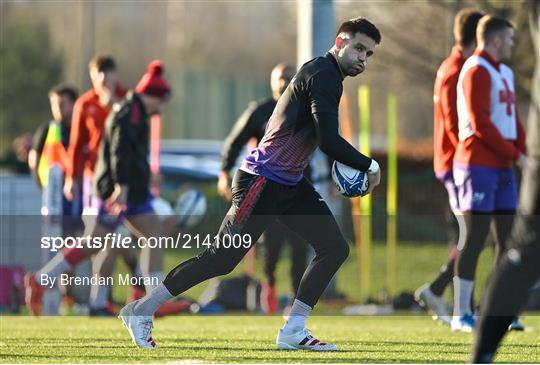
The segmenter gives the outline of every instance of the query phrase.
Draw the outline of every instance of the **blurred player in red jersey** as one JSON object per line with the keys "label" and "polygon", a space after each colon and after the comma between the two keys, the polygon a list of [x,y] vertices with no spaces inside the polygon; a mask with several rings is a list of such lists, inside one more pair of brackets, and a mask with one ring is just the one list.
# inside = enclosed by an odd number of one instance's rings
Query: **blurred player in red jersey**
{"label": "blurred player in red jersey", "polygon": [[466,231],[463,246],[458,247],[460,252],[456,262],[454,281],[454,315],[451,325],[453,330],[471,332],[475,326],[475,320],[470,305],[477,262],[493,220],[497,244],[497,262],[501,255],[506,239],[509,235],[517,204],[517,186],[513,168],[515,162],[521,169],[527,161],[524,130],[521,125],[516,104],[513,71],[501,61],[510,58],[513,46],[514,28],[512,24],[504,19],[492,16],[484,16],[480,21],[477,28],[477,39],[478,47],[473,54],[465,63],[460,74],[457,87],[457,99],[459,127],[459,141],[454,158],[454,180],[458,189],[459,208],[463,215]]}
{"label": "blurred player in red jersey", "polygon": [[[116,69],[116,64],[112,56],[98,55],[89,62],[89,72],[92,88],[78,98],[73,109],[68,151],[68,161],[65,174],[64,195],[68,201],[76,201],[82,197],[83,215],[96,214],[91,211],[92,203],[92,183],[96,161],[102,137],[105,121],[114,103],[124,98],[127,90],[119,85]],[[78,248],[70,248],[62,251],[57,258],[53,259],[46,267],[59,266],[63,272],[75,266],[88,257]],[[27,304],[33,314],[38,315],[41,307],[41,295],[43,291],[40,285],[36,285],[36,277],[31,274],[27,277]],[[93,287],[91,295],[91,307],[98,311],[105,310],[108,304],[108,287]],[[132,271],[136,270],[136,257],[125,249],[126,262]]]}
{"label": "blurred player in red jersey", "polygon": [[476,27],[483,13],[476,8],[465,8],[458,12],[454,20],[454,34],[455,44],[450,54],[442,63],[437,72],[434,89],[434,171],[437,178],[445,187],[448,194],[450,211],[446,214],[450,231],[451,251],[447,262],[443,265],[439,274],[431,283],[425,284],[416,290],[415,298],[433,314],[435,318],[446,324],[450,325],[450,317],[446,303],[442,296],[445,289],[452,281],[459,237],[458,219],[460,218],[457,196],[457,189],[454,183],[453,174],[453,160],[458,141],[457,90],[456,92],[459,74],[466,59],[471,56],[476,46]]}
{"label": "blurred player in red jersey", "polygon": [[[91,220],[90,227],[102,237],[116,230],[120,222],[125,222],[132,233],[139,237],[146,238],[153,236],[162,237],[162,225],[152,205],[153,196],[150,192],[149,141],[149,118],[154,115],[160,115],[169,99],[171,89],[163,74],[163,67],[160,61],[152,61],[133,92],[129,92],[123,101],[115,104],[111,113],[106,122],[95,171],[96,175],[93,185],[93,200],[92,205],[95,215],[90,216]],[[147,246],[142,248],[141,259],[146,269],[144,282],[147,289],[151,289],[159,284],[163,278],[162,250],[158,247],[151,248]],[[112,269],[107,272],[98,272],[103,278],[112,275]]]}
{"label": "blurred player in red jersey", "polygon": [[91,186],[97,157],[106,118],[113,104],[123,99],[126,94],[126,89],[119,85],[116,69],[116,63],[112,57],[99,55],[92,59],[89,63],[89,71],[92,88],[78,98],[74,108],[70,141],[70,146],[68,150],[69,164],[66,174],[66,182],[64,190],[65,196],[71,200],[76,196],[82,193],[85,199],[84,205],[88,207],[91,189],[87,189],[87,185]]}

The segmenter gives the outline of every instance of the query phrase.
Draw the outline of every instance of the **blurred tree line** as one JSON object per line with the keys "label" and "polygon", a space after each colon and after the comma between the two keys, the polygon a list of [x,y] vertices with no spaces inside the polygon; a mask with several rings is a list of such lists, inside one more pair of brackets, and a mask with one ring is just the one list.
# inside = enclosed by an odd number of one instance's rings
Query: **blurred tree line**
{"label": "blurred tree line", "polygon": [[[32,131],[37,124],[46,120],[49,116],[48,92],[51,87],[62,80],[63,61],[60,53],[52,50],[47,24],[43,21],[24,18],[3,17],[2,22],[0,53],[1,64],[0,71],[0,105],[0,144],[2,152],[11,147],[16,137]],[[2,7],[8,6],[3,2]]]}
{"label": "blurred tree line", "polygon": [[477,7],[487,13],[507,17],[516,25],[515,45],[512,58],[508,63],[513,69],[516,75],[517,98],[523,123],[527,115],[530,93],[530,84],[535,62],[528,25],[528,14],[523,0],[500,1],[496,0],[457,1],[423,1],[405,0],[397,2],[337,2],[335,6],[337,19],[345,19],[354,14],[364,14],[378,25],[382,33],[382,41],[370,63],[366,73],[353,79],[346,79],[344,86],[353,104],[351,111],[352,120],[358,121],[358,110],[356,102],[358,85],[365,84],[370,86],[372,102],[372,133],[384,139],[386,132],[386,99],[389,93],[396,94],[398,101],[399,135],[410,155],[432,159],[432,126],[433,110],[432,103],[433,85],[437,69],[443,60],[449,53],[453,45],[453,18],[460,9],[471,6]]}

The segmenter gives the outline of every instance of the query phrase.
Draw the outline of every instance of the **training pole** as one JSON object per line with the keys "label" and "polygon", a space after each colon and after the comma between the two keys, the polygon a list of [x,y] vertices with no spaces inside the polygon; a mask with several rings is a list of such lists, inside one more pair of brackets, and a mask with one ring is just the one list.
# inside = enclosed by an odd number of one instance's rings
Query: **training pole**
{"label": "training pole", "polygon": [[[363,297],[367,297],[371,289],[371,258],[372,236],[372,204],[371,193],[359,199],[360,205],[361,220],[360,245],[358,249],[359,254],[360,276],[361,292]],[[359,130],[360,152],[367,156],[371,156],[370,135],[370,100],[369,87],[366,85],[361,85],[358,90],[359,122]]]}
{"label": "training pole", "polygon": [[394,94],[389,94],[387,102],[388,133],[387,160],[387,204],[386,208],[387,212],[387,286],[389,295],[392,297],[396,294],[396,280],[397,276],[396,269],[397,229],[398,187],[398,163],[397,140],[397,100]]}

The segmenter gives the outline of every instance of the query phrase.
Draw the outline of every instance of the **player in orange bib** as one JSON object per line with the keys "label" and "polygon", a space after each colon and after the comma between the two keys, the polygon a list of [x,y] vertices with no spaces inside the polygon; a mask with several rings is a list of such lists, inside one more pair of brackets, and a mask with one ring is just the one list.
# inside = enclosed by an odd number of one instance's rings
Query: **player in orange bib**
{"label": "player in orange bib", "polygon": [[450,240],[452,248],[446,264],[442,266],[440,273],[431,283],[424,284],[416,290],[415,295],[416,300],[430,311],[436,319],[446,324],[450,325],[450,316],[447,309],[447,304],[442,295],[446,287],[452,282],[459,238],[459,227],[456,219],[460,219],[457,195],[457,188],[454,183],[453,172],[453,160],[458,141],[457,86],[459,74],[466,59],[471,56],[476,46],[475,32],[478,22],[483,15],[479,10],[472,8],[464,8],[456,16],[454,22],[454,32],[455,44],[450,54],[442,63],[437,72],[434,89],[434,171],[437,178],[445,187],[448,194],[450,211],[446,215],[451,234]]}
{"label": "player in orange bib", "polygon": [[457,259],[454,280],[454,315],[451,325],[453,330],[471,332],[475,326],[475,319],[470,307],[476,268],[479,255],[484,245],[492,220],[495,226],[498,247],[497,260],[504,249],[503,245],[509,233],[517,204],[517,185],[512,165],[524,166],[526,159],[525,134],[520,122],[516,104],[513,71],[501,61],[510,58],[513,45],[514,29],[513,25],[505,19],[492,16],[484,16],[479,22],[477,30],[477,39],[478,47],[473,54],[465,63],[460,73],[457,88],[457,105],[458,111],[459,141],[454,158],[454,180],[458,189],[459,206],[464,218],[466,232],[463,245],[458,247],[460,252]]}

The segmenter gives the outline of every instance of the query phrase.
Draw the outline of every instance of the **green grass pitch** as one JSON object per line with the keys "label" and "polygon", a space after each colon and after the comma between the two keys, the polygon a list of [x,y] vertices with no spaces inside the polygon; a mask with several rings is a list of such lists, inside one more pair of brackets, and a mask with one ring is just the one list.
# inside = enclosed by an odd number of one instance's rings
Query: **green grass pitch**
{"label": "green grass pitch", "polygon": [[[227,363],[262,363],[267,362],[290,363],[465,363],[469,358],[472,334],[453,333],[447,328],[434,322],[427,316],[350,317],[340,316],[313,316],[307,324],[321,340],[336,342],[340,351],[332,353],[318,353],[302,351],[279,351],[274,348],[275,335],[283,320],[279,317],[251,316],[200,316],[184,315],[160,319],[155,322],[154,337],[159,347],[157,350],[140,350],[135,348],[120,321],[116,318],[94,319],[83,317],[49,317],[35,318],[24,316],[1,316],[0,362],[5,363],[155,363],[182,362]],[[523,319],[529,330],[524,333],[510,333],[505,340],[495,361],[506,363],[540,363],[540,322],[538,316],[530,316]]]}
{"label": "green grass pitch", "polygon": [[[283,322],[280,316],[208,316],[186,315],[169,317],[155,321],[154,337],[159,347],[156,351],[139,350],[132,344],[127,332],[118,319],[94,319],[79,316],[34,318],[26,316],[0,316],[0,363],[166,363],[173,362],[232,363],[260,363],[267,362],[290,363],[382,363],[396,362],[413,363],[463,363],[468,361],[472,342],[472,334],[455,333],[433,321],[425,314],[381,317],[368,317],[322,316],[322,314],[338,314],[340,310],[321,302],[308,322],[308,326],[320,340],[335,342],[341,351],[334,353],[276,351],[274,343],[277,331]],[[447,254],[446,245],[408,243],[399,245],[397,254],[401,259],[397,268],[397,292],[411,291],[435,275]],[[536,313],[523,318],[527,333],[511,333],[506,337],[496,361],[507,363],[540,363],[540,316]],[[338,273],[338,288],[354,301],[362,301],[355,249]],[[370,295],[375,296],[386,288],[386,253],[384,245],[377,244],[373,246],[372,278]],[[476,297],[480,299],[484,283],[491,270],[493,256],[491,250],[484,250],[479,264]],[[278,266],[278,293],[286,294],[290,287],[288,256],[285,252]],[[166,252],[165,265],[168,271],[179,262],[190,257],[194,252]],[[208,284],[199,284],[183,295],[196,300]],[[125,287],[116,286],[114,290],[115,300],[125,301]],[[244,270],[240,265],[230,276],[240,275]],[[121,264],[117,272],[127,272]],[[258,263],[258,278],[263,277]]]}

